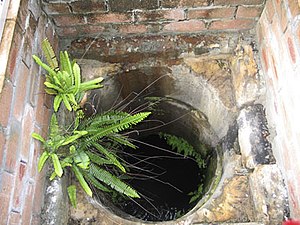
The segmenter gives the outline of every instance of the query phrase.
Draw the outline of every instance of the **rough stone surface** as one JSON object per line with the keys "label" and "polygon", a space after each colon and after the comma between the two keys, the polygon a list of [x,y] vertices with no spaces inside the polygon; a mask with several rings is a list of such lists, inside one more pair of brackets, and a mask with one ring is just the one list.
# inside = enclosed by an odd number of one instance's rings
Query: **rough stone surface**
{"label": "rough stone surface", "polygon": [[241,46],[239,45],[236,50],[236,54],[232,61],[232,80],[235,91],[235,96],[237,103],[237,107],[241,107],[244,105],[249,104],[257,100],[260,94],[260,89],[261,84],[260,78],[258,72],[257,65],[254,58],[252,47],[248,45]]}
{"label": "rough stone surface", "polygon": [[55,179],[51,182],[48,183],[45,194],[45,204],[43,208],[42,219],[41,225],[67,224],[68,218],[68,202],[69,200],[67,196],[67,179],[65,175],[64,178],[59,178]]}
{"label": "rough stone surface", "polygon": [[265,164],[274,163],[274,158],[272,152],[271,145],[267,138],[269,132],[265,115],[264,109],[262,105],[256,105],[247,107],[241,111],[237,121],[239,129],[238,132],[238,137],[239,143],[244,165],[248,168],[253,169],[256,165],[261,164]]}
{"label": "rough stone surface", "polygon": [[198,75],[201,76],[210,84],[217,90],[219,97],[223,103],[226,107],[231,108],[235,106],[235,100],[234,93],[232,93],[233,88],[231,80],[231,70],[230,66],[231,56],[229,55],[219,55],[215,57],[214,56],[210,57],[205,56],[199,57],[188,57],[184,58],[185,63]]}
{"label": "rough stone surface", "polygon": [[288,200],[287,193],[283,179],[280,171],[277,165],[260,165],[255,168],[254,172],[250,176],[249,182],[250,186],[251,194],[253,198],[254,205],[256,212],[257,212],[255,216],[256,221],[264,222],[266,224],[275,224],[284,218],[288,211]]}

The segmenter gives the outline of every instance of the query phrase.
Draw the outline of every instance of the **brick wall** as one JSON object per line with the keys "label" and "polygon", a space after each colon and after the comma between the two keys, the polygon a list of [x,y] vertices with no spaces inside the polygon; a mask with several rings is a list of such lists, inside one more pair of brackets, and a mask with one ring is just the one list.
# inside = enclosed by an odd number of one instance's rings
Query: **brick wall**
{"label": "brick wall", "polygon": [[0,203],[0,224],[39,224],[39,219],[41,208],[43,201],[44,175],[37,172],[37,161],[41,151],[39,143],[31,138],[31,134],[33,131],[41,133],[45,136],[47,132],[49,116],[51,113],[50,99],[44,94],[43,87],[43,78],[40,74],[40,68],[32,60],[32,54],[41,54],[40,43],[46,37],[57,46],[57,38],[54,37],[52,28],[49,22],[42,13],[36,0],[32,1],[24,0],[11,0],[7,16],[5,23],[5,27],[0,47],[0,59],[1,64],[0,75]]}
{"label": "brick wall", "polygon": [[264,0],[179,0],[141,0],[137,1],[127,0],[111,0],[107,1],[101,0],[65,0],[61,1],[53,0],[43,0],[43,8],[47,14],[51,17],[57,27],[58,35],[63,38],[77,37],[89,35],[114,35],[166,33],[170,33],[220,31],[237,31],[250,29],[254,27],[260,15],[264,5]]}
{"label": "brick wall", "polygon": [[299,86],[300,82],[300,60],[299,56],[300,52],[300,9],[298,1],[290,0],[286,1],[280,0],[268,0],[257,27],[257,34],[260,47],[260,54],[266,81],[267,93],[266,104],[268,118],[270,125],[273,130],[273,150],[277,160],[285,176],[288,187],[292,217],[300,219],[300,135],[299,124],[300,106],[299,102],[300,96],[300,90]]}

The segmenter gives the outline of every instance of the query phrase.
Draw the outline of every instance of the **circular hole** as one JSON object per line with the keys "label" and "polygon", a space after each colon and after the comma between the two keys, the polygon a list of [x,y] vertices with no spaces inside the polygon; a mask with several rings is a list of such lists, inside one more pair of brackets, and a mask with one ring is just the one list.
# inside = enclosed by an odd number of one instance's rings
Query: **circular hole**
{"label": "circular hole", "polygon": [[[97,196],[102,196],[99,201],[106,205],[116,214],[124,218],[130,219],[134,218],[146,221],[167,221],[179,218],[193,209],[202,198],[211,188],[217,165],[217,154],[215,150],[211,145],[214,137],[206,117],[202,113],[183,103],[170,98],[160,97],[156,97],[151,99],[147,98],[136,99],[131,104],[131,109],[137,109],[147,105],[147,108],[152,107],[152,115],[145,121],[137,126],[134,130],[130,132],[129,137],[138,148],[137,149],[127,148],[122,148],[120,157],[123,158],[128,170],[126,174],[120,177],[140,193],[141,199],[131,199],[118,196],[111,199],[100,194]],[[186,147],[188,146],[192,147],[193,154],[187,155],[187,151],[184,147],[180,150],[169,143],[167,137],[174,137],[181,141],[181,145]],[[200,157],[204,164],[199,163]]]}

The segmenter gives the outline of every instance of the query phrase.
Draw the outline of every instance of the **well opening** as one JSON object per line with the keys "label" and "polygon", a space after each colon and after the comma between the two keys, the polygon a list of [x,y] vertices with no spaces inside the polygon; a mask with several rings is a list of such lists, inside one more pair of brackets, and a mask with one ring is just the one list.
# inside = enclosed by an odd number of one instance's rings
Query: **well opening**
{"label": "well opening", "polygon": [[[101,89],[91,92],[85,106],[87,114],[100,113],[108,110],[119,109],[132,113],[143,111],[152,111],[151,116],[128,133],[128,136],[139,149],[124,148],[120,150],[120,155],[129,167],[128,177],[125,181],[138,191],[141,195],[142,199],[130,199],[126,198],[112,199],[99,192],[97,201],[101,204],[108,205],[112,212],[123,218],[133,220],[139,219],[145,221],[166,221],[178,219],[197,206],[199,200],[201,206],[207,201],[217,182],[216,169],[221,167],[217,146],[219,139],[210,124],[206,115],[198,109],[180,100],[173,98],[174,94],[184,90],[172,76],[171,71],[163,70],[156,76],[151,75],[157,72],[157,68],[147,68],[143,70],[121,73],[111,77],[106,77],[109,90]],[[182,149],[180,153],[176,152],[176,148],[168,143],[164,135],[175,136],[187,142],[201,159],[200,165],[195,156],[184,155],[187,149]],[[89,60],[83,60],[85,65],[90,64]],[[199,93],[194,93],[196,99]],[[217,175],[220,176],[220,170]]]}

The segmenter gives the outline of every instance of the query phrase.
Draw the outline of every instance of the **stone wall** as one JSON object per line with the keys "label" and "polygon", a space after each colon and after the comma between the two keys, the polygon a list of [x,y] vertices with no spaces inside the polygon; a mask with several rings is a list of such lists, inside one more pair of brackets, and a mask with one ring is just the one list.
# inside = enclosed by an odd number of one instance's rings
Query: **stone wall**
{"label": "stone wall", "polygon": [[299,77],[300,69],[299,63],[300,59],[299,55],[300,51],[300,19],[299,21],[300,11],[299,2],[291,0],[286,1],[274,0],[268,0],[257,27],[257,31],[258,41],[260,46],[259,50],[262,61],[267,90],[266,105],[269,124],[273,138],[272,142],[274,155],[285,176],[286,181],[289,193],[291,212],[292,217],[300,219],[300,181],[299,177],[300,171],[300,150],[300,140],[299,121],[300,109],[299,104],[300,92],[299,85],[300,81]]}
{"label": "stone wall", "polygon": [[57,28],[58,35],[63,38],[97,35],[121,35],[165,33],[180,33],[187,32],[189,33],[213,31],[237,31],[250,29],[254,27],[260,15],[264,5],[264,0],[200,0],[142,0],[138,1],[126,0],[111,0],[107,1],[101,0],[90,0],[86,1],[80,0],[65,0],[61,1],[53,0],[43,0],[43,8],[53,21]]}
{"label": "stone wall", "polygon": [[51,25],[40,9],[39,1],[17,0],[11,0],[6,18],[4,31],[1,42],[0,49],[1,68],[0,71],[0,182],[0,224],[40,224],[39,219],[43,202],[44,175],[37,172],[37,162],[41,151],[39,143],[31,138],[31,133],[34,131],[46,135],[51,111],[51,99],[44,94],[43,87],[43,78],[40,69],[32,60],[32,54],[36,54],[40,55],[41,51],[40,45],[42,40],[46,37],[57,47],[58,42]]}

